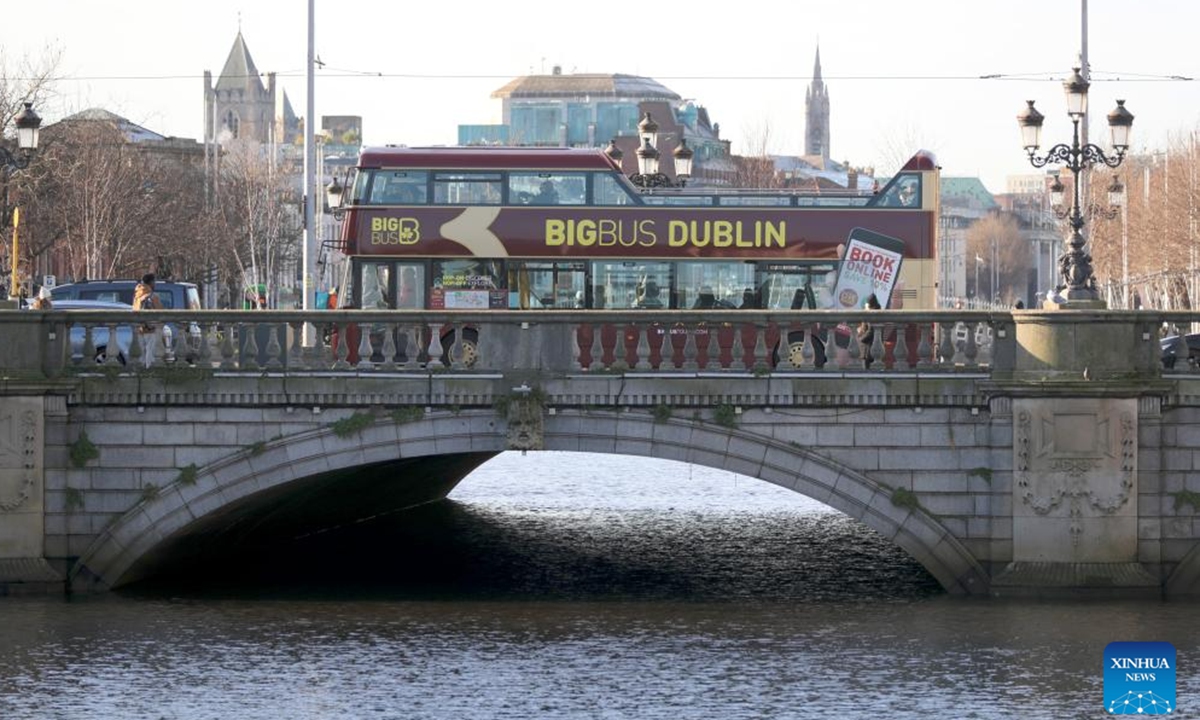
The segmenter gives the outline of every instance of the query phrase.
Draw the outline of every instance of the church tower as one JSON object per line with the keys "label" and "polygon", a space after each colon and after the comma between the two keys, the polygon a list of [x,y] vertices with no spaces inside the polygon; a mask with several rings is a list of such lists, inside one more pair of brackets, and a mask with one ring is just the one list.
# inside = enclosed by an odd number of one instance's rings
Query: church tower
{"label": "church tower", "polygon": [[285,144],[291,142],[299,129],[299,123],[283,90],[277,87],[274,73],[267,73],[265,87],[239,28],[238,33],[223,68],[214,86],[210,71],[204,72],[205,92],[205,143],[219,143],[235,139],[251,140],[255,142]]}
{"label": "church tower", "polygon": [[822,78],[819,51],[819,46],[817,49],[812,81],[806,93],[806,116],[805,155],[819,157],[823,160],[830,159],[830,135],[829,120],[830,114],[829,97]]}

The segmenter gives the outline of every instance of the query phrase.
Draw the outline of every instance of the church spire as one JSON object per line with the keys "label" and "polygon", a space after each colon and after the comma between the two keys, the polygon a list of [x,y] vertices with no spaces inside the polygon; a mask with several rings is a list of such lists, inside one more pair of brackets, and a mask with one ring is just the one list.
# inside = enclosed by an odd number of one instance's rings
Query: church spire
{"label": "church spire", "polygon": [[828,93],[822,78],[820,58],[818,44],[816,52],[812,80],[806,94],[805,155],[819,157],[827,161],[830,157],[830,131],[829,124],[830,107]]}

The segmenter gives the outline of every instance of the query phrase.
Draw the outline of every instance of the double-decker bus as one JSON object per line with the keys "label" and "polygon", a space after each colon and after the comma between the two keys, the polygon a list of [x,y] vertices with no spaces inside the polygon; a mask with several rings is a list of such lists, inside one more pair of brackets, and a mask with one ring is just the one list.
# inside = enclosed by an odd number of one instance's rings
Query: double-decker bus
{"label": "double-decker bus", "polygon": [[786,189],[640,188],[600,149],[502,147],[364,148],[339,213],[343,218],[339,249],[350,259],[350,280],[340,293],[347,307],[413,309],[645,309],[837,307],[832,291],[844,248],[858,235],[901,256],[898,276],[881,299],[885,307],[933,308],[936,295],[936,237],[938,209],[938,168],[931,154],[919,152],[881,189],[872,192]]}

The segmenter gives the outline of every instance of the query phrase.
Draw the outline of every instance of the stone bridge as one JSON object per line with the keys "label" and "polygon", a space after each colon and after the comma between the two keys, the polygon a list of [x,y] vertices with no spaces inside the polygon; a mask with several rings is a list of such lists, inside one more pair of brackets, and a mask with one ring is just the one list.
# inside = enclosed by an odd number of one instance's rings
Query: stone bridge
{"label": "stone bridge", "polygon": [[[1001,312],[853,312],[589,313],[275,312],[141,313],[174,328],[170,348],[158,348],[147,368],[137,340],[97,358],[97,338],[120,338],[132,319],[121,312],[0,312],[0,513],[0,592],[113,588],[188,562],[210,549],[314,532],[443,498],[470,471],[500,451],[564,450],[669,458],[748,475],[819,500],[863,522],[904,549],[954,594],[1093,593],[1182,596],[1200,593],[1200,380],[1193,365],[1159,368],[1159,327],[1196,319],[1182,314],[1061,310]],[[834,328],[866,320],[877,328],[872,346],[838,342]]]}

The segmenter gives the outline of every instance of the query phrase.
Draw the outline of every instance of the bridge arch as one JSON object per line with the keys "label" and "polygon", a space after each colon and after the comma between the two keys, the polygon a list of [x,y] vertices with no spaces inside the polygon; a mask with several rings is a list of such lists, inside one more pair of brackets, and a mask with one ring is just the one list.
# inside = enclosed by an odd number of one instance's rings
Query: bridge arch
{"label": "bridge arch", "polygon": [[[466,458],[446,471],[446,483],[426,488],[432,499],[441,498],[475,467],[506,448],[506,425],[491,410],[433,413],[413,422],[395,423],[384,417],[344,438],[327,425],[279,439],[199,468],[193,480],[175,482],[131,509],[98,536],[72,570],[72,580],[88,578],[113,588],[138,579],[146,562],[182,532],[261,492],[283,492],[301,479],[380,464],[450,456]],[[989,584],[982,566],[938,520],[924,511],[892,503],[892,489],[813,450],[745,431],[697,421],[675,419],[659,422],[649,415],[606,411],[561,411],[544,419],[545,450],[592,452],[671,459],[734,472],[775,484],[824,503],[860,521],[904,549],[952,594],[984,594]]]}

